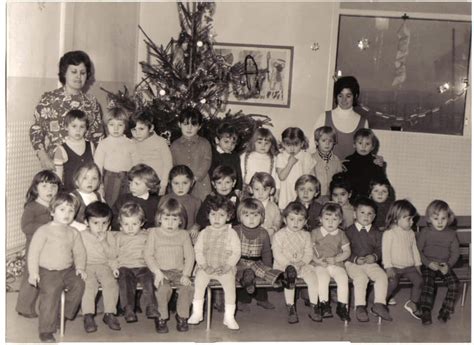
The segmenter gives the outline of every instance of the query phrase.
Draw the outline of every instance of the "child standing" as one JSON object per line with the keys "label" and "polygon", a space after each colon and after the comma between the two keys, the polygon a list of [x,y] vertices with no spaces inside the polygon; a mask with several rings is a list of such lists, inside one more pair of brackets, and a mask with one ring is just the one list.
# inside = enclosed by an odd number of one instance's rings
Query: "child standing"
{"label": "child standing", "polygon": [[275,158],[278,153],[278,147],[277,142],[271,131],[269,129],[261,127],[256,129],[246,146],[245,151],[240,157],[240,164],[244,187],[243,185],[244,198],[248,192],[247,188],[253,176],[256,172],[267,172],[275,179],[276,187],[275,197],[278,199],[279,183],[279,179],[276,173],[275,166]]}
{"label": "child standing", "polygon": [[375,203],[377,207],[377,215],[373,224],[381,230],[384,230],[386,225],[385,223],[387,214],[391,206],[395,200],[395,194],[394,190],[387,178],[379,178],[371,180],[369,187],[370,193],[370,197]]}
{"label": "child standing", "polygon": [[141,206],[145,213],[145,222],[142,228],[147,229],[154,226],[155,216],[159,201],[158,191],[160,185],[160,181],[154,169],[145,164],[138,164],[133,166],[128,173],[129,189],[130,192],[120,195],[114,205],[113,210],[116,220],[114,225],[114,229],[118,229],[118,224],[117,215],[122,205],[128,202],[135,202]]}
{"label": "child standing", "polygon": [[86,252],[87,259],[85,287],[81,305],[83,316],[84,328],[87,333],[98,331],[94,318],[96,303],[95,303],[99,285],[102,287],[102,294],[104,302],[104,312],[103,321],[111,330],[121,330],[120,324],[115,316],[119,293],[118,285],[113,273],[113,268],[110,264],[115,257],[114,241],[112,233],[109,232],[112,219],[112,211],[108,205],[100,201],[96,201],[88,205],[85,210],[85,220],[88,227],[87,230],[81,232],[81,236]]}
{"label": "child standing", "polygon": [[309,317],[314,321],[318,321],[317,311],[318,297],[318,280],[314,267],[310,265],[313,256],[310,233],[303,229],[307,221],[307,212],[305,207],[299,202],[290,202],[283,212],[283,218],[286,226],[273,235],[272,249],[274,258],[274,268],[285,272],[287,286],[284,290],[285,301],[288,309],[288,323],[292,324],[299,322],[294,303],[295,299],[295,281],[297,277],[301,277],[307,284],[311,309],[310,310]]}
{"label": "child standing", "polygon": [[371,309],[372,312],[387,321],[391,321],[392,319],[386,306],[386,301],[388,282],[387,276],[383,269],[376,263],[382,258],[382,237],[383,233],[372,224],[376,213],[376,206],[373,200],[363,197],[356,199],[355,208],[355,213],[356,219],[355,223],[346,229],[346,234],[351,244],[351,255],[349,260],[345,262],[346,269],[349,277],[353,280],[356,311],[356,316],[359,322],[369,322],[366,305],[366,299],[367,285],[370,280],[374,281],[374,304]]}
{"label": "child standing", "polygon": [[438,319],[443,322],[446,322],[454,311],[455,302],[459,292],[460,284],[458,279],[455,273],[452,269],[459,257],[459,243],[456,232],[451,226],[455,218],[454,214],[447,203],[441,200],[434,200],[427,206],[426,215],[429,227],[423,229],[418,238],[417,244],[421,255],[422,265],[421,269],[424,282],[420,302],[422,313],[421,319],[423,324],[427,325],[432,323],[431,316],[431,312],[434,304],[435,294],[435,277],[440,276],[447,284],[448,288],[446,296],[439,312]]}
{"label": "child standing", "polygon": [[416,208],[407,200],[396,200],[390,208],[387,215],[386,226],[387,230],[383,231],[382,246],[382,262],[386,271],[388,279],[388,286],[387,297],[392,298],[398,286],[400,277],[407,277],[412,283],[411,296],[409,300],[404,304],[404,308],[416,319],[420,319],[420,313],[418,309],[423,281],[421,274],[421,261],[416,242],[415,234],[412,229],[413,223],[413,219],[417,214]]}
{"label": "child standing", "polygon": [[240,224],[234,227],[239,237],[241,245],[241,256],[237,266],[237,273],[236,277],[244,288],[237,291],[238,309],[242,311],[249,311],[249,304],[254,296],[258,305],[265,309],[275,309],[274,305],[268,301],[268,295],[265,289],[256,289],[255,284],[255,276],[260,278],[276,287],[280,286],[283,279],[283,272],[281,271],[272,269],[272,252],[270,238],[266,230],[260,226],[265,216],[265,211],[262,203],[256,199],[252,198],[245,198],[239,205],[237,212],[237,216]]}
{"label": "child standing", "polygon": [[87,116],[82,110],[76,109],[71,109],[66,115],[64,119],[64,125],[67,131],[67,136],[65,139],[63,144],[57,146],[54,155],[53,161],[54,161],[56,173],[61,177],[64,182],[64,187],[65,191],[69,192],[75,189],[73,178],[74,173],[82,164],[93,162],[94,146],[91,142],[87,141],[84,136],[89,127],[89,120]]}
{"label": "child standing", "polygon": [[185,208],[187,217],[181,226],[190,232],[191,238],[194,243],[197,238],[200,228],[200,227],[196,222],[197,213],[201,205],[201,200],[189,193],[194,183],[194,176],[190,168],[184,165],[176,165],[170,171],[169,178],[170,192],[161,198],[158,206],[160,207],[171,198],[176,199]]}
{"label": "child standing", "polygon": [[105,201],[110,205],[114,204],[119,195],[127,192],[127,173],[134,165],[138,163],[138,156],[135,144],[132,140],[126,137],[124,133],[126,129],[128,121],[128,114],[122,109],[115,108],[110,110],[105,119],[108,134],[107,138],[100,141],[94,155],[94,160],[103,176],[104,192]]}
{"label": "child standing", "polygon": [[164,138],[157,135],[154,131],[153,117],[151,113],[145,110],[132,115],[130,119],[130,127],[134,142],[139,155],[139,161],[148,165],[154,170],[161,182],[159,193],[160,196],[165,194],[168,181],[168,176],[169,172],[172,167],[172,156],[168,144]]}
{"label": "child standing", "polygon": [[192,193],[202,201],[211,192],[211,188],[208,171],[211,165],[212,157],[212,151],[210,143],[204,138],[198,135],[203,122],[203,117],[199,110],[191,108],[186,108],[179,115],[179,125],[182,135],[171,144],[171,151],[173,159],[173,165],[186,165],[192,170],[196,180]]}
{"label": "child standing", "polygon": [[263,222],[262,227],[266,229],[271,239],[272,239],[274,233],[280,230],[282,224],[281,211],[272,199],[272,196],[275,192],[275,180],[269,173],[261,172],[256,172],[253,176],[250,182],[250,191],[253,197],[260,201],[263,205],[265,209]]}
{"label": "child standing", "polygon": [[297,201],[304,205],[307,210],[308,214],[307,228],[311,231],[320,225],[320,216],[321,210],[323,206],[316,200],[320,192],[320,183],[316,177],[312,175],[306,174],[301,176],[296,180],[295,185],[295,189],[297,197],[295,201]]}
{"label": "child standing", "polygon": [[[60,178],[53,172],[49,170],[43,170],[35,175],[29,188],[26,194],[26,200],[21,220],[21,231],[26,235],[25,253],[25,257],[28,258],[29,247],[33,236],[39,227],[51,221],[51,213],[49,210],[49,204],[56,195],[60,187],[62,186]],[[26,266],[20,286],[16,307],[18,314],[27,318],[35,318],[38,316],[36,312],[36,303],[38,296],[39,290],[28,283],[28,266]]]}
{"label": "child standing", "polygon": [[316,162],[309,152],[305,152],[308,147],[308,141],[303,132],[300,128],[290,127],[283,131],[282,136],[282,143],[283,151],[278,154],[276,161],[276,171],[280,180],[279,204],[280,209],[284,209],[290,201],[294,201],[296,197],[295,184],[296,180],[301,176],[305,174],[310,174],[315,175],[315,166]]}
{"label": "child standing", "polygon": [[137,318],[135,311],[136,301],[135,297],[136,293],[137,282],[140,282],[143,288],[143,297],[146,307],[146,318],[155,318],[159,317],[156,300],[154,295],[153,280],[153,275],[147,266],[145,261],[144,254],[148,233],[142,228],[145,220],[145,214],[141,206],[133,202],[128,202],[121,206],[118,216],[121,231],[115,234],[115,249],[117,256],[114,265],[113,273],[116,278],[118,277],[120,302],[122,308],[125,312],[124,318],[127,323],[136,322]]}
{"label": "child standing", "polygon": [[332,200],[338,203],[342,207],[343,213],[343,217],[342,228],[345,229],[350,226],[354,223],[354,208],[350,201],[352,193],[352,187],[347,177],[346,173],[339,173],[334,175],[332,180],[330,184],[330,191]]}
{"label": "child standing", "polygon": [[337,304],[336,313],[342,321],[350,321],[348,309],[348,298],[349,292],[348,277],[343,262],[351,255],[350,243],[346,235],[338,228],[342,221],[342,209],[340,205],[336,203],[326,203],[322,208],[320,217],[321,227],[312,230],[311,237],[314,252],[313,259],[318,280],[318,286],[320,305],[319,322],[324,318],[329,318],[333,316],[329,299],[329,285],[331,277],[336,281],[337,287]]}
{"label": "child standing", "polygon": [[232,167],[236,172],[236,185],[235,187],[238,192],[242,191],[242,175],[240,165],[240,156],[234,151],[238,143],[238,136],[235,127],[227,123],[222,123],[217,130],[215,140],[215,146],[212,147],[212,161],[209,173],[211,175],[215,168],[220,165],[226,165]]}
{"label": "child standing", "polygon": [[337,142],[337,133],[332,127],[326,126],[318,127],[314,132],[314,138],[316,149],[314,156],[314,160],[316,161],[316,176],[321,185],[321,192],[318,201],[323,204],[331,200],[329,185],[334,174],[338,173],[343,171],[342,164],[339,158],[333,153],[334,146]]}
{"label": "child standing", "polygon": [[170,198],[158,208],[156,219],[157,227],[151,228],[145,251],[145,260],[148,267],[154,274],[154,284],[157,289],[156,294],[160,317],[155,319],[155,328],[158,333],[168,333],[167,321],[169,317],[168,304],[171,298],[172,292],[171,284],[178,286],[178,294],[176,318],[178,331],[183,332],[188,331],[188,325],[187,321],[194,291],[190,278],[194,264],[194,252],[189,234],[183,227],[186,220],[186,210],[176,199]]}
{"label": "child standing", "polygon": [[216,195],[210,198],[208,204],[208,214],[210,225],[200,232],[199,236],[195,245],[195,254],[197,266],[197,271],[195,279],[195,292],[193,302],[193,311],[191,316],[188,321],[189,324],[197,324],[203,320],[203,314],[204,294],[208,284],[211,279],[215,279],[219,281],[223,287],[225,298],[225,306],[224,325],[233,330],[238,330],[239,326],[235,320],[234,316],[236,307],[235,303],[236,295],[235,281],[236,265],[239,260],[241,253],[241,246],[239,238],[232,226],[228,223],[234,211],[234,207],[231,201],[220,195]]}
{"label": "child standing", "polygon": [[85,272],[86,258],[86,252],[79,233],[69,225],[73,220],[78,205],[76,199],[70,194],[60,193],[50,202],[50,209],[53,220],[42,226],[34,233],[30,246],[28,256],[28,264],[29,276],[28,281],[31,285],[39,287],[39,337],[42,342],[55,342],[54,333],[59,325],[57,324],[61,293],[65,289],[69,290],[66,294],[65,317],[71,320],[75,317],[80,304],[84,290],[84,281],[87,276]]}
{"label": "child standing", "polygon": [[386,168],[386,163],[384,162],[382,167],[374,162],[379,158],[375,157],[379,147],[379,142],[373,131],[367,128],[361,128],[354,133],[354,144],[355,152],[351,155],[347,156],[344,163],[349,181],[353,188],[353,193],[352,197],[354,201],[359,196],[369,196],[369,184],[372,179],[379,178],[386,178],[385,170]]}

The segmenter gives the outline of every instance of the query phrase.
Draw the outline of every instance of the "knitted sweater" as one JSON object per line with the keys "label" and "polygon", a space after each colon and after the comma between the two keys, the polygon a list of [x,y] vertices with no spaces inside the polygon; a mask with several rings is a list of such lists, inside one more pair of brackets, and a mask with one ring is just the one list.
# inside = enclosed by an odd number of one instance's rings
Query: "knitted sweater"
{"label": "knitted sweater", "polygon": [[261,249],[260,253],[253,253],[259,256],[265,265],[271,267],[272,265],[272,251],[271,247],[270,238],[267,231],[263,227],[251,228],[247,228],[242,224],[238,224],[234,228],[238,235],[242,244],[246,240],[253,241],[257,239],[260,245],[261,243]]}
{"label": "knitted sweater", "polygon": [[272,248],[274,260],[274,268],[284,271],[289,264],[294,265],[297,270],[300,270],[305,264],[309,264],[312,261],[313,253],[310,233],[303,230],[293,231],[285,227],[275,233],[273,237]]}
{"label": "knitted sweater", "polygon": [[114,137],[110,136],[100,141],[94,155],[94,161],[97,165],[102,173],[104,169],[113,172],[127,172],[135,165],[139,163],[139,161],[135,144],[135,143],[124,135],[120,137]]}
{"label": "knitted sweater", "polygon": [[155,222],[155,217],[160,198],[157,194],[149,194],[148,198],[146,199],[134,196],[130,193],[126,193],[119,196],[114,205],[113,208],[114,219],[113,224],[113,229],[120,229],[118,217],[119,211],[122,205],[128,202],[134,202],[141,206],[145,213],[145,222],[143,226],[144,230],[154,226]]}
{"label": "knitted sweater", "polygon": [[32,201],[27,204],[24,209],[21,220],[21,231],[25,234],[27,239],[28,244],[31,240],[33,235],[39,227],[51,221],[51,213],[47,207],[35,201]]}
{"label": "knitted sweater", "polygon": [[114,268],[126,267],[129,268],[138,268],[147,266],[145,260],[144,255],[144,251],[146,246],[146,242],[148,237],[148,232],[141,230],[137,234],[133,235],[128,235],[121,231],[114,233],[115,239],[115,250],[117,254],[116,258],[112,264]]}
{"label": "knitted sweater", "polygon": [[382,261],[385,269],[393,267],[398,268],[403,268],[415,266],[421,266],[421,261],[419,252],[416,243],[415,233],[411,230],[407,231],[397,226],[394,226],[384,232],[383,231],[382,244]]}
{"label": "knitted sweater", "polygon": [[160,198],[158,205],[159,207],[164,203],[171,198],[175,199],[184,206],[187,216],[187,220],[186,229],[190,229],[196,222],[197,213],[201,205],[201,200],[193,195],[189,194],[181,195],[182,196],[176,195],[173,191],[172,193],[167,194]]}
{"label": "knitted sweater", "polygon": [[373,225],[369,229],[367,235],[358,230],[357,226],[362,227],[359,223],[355,223],[347,228],[345,232],[351,244],[351,252],[350,261],[356,263],[357,258],[369,255],[376,255],[376,262],[382,258],[382,237],[383,233],[377,228]]}
{"label": "knitted sweater", "polygon": [[453,267],[457,261],[460,255],[459,244],[455,230],[449,228],[441,231],[434,229],[431,226],[422,230],[418,237],[417,245],[420,252],[422,263],[426,266],[428,266],[430,262],[442,263],[443,262],[447,263],[449,267]]}
{"label": "knitted sweater", "polygon": [[87,259],[87,265],[110,265],[112,268],[112,262],[116,256],[114,242],[114,236],[111,232],[107,232],[106,236],[103,240],[99,241],[95,235],[89,230],[84,231],[80,232],[83,243],[86,251]]}

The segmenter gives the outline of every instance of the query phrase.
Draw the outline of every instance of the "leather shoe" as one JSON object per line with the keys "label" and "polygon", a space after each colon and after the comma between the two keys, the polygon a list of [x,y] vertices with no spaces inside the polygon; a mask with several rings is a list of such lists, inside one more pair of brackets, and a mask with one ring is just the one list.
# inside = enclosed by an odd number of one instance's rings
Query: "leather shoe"
{"label": "leather shoe", "polygon": [[56,340],[53,334],[54,333],[46,333],[41,333],[40,332],[39,337],[41,341],[41,342],[45,342],[49,343],[56,342]]}
{"label": "leather shoe", "polygon": [[124,318],[127,323],[130,323],[137,322],[137,316],[136,314],[131,308],[127,307],[125,309]]}
{"label": "leather shoe", "polygon": [[27,318],[36,318],[39,316],[35,313],[30,314],[26,313],[18,312],[19,315],[24,317]]}
{"label": "leather shoe", "polygon": [[160,313],[158,311],[157,306],[152,304],[153,305],[148,305],[146,308],[146,317],[150,319],[152,319],[160,317]]}
{"label": "leather shoe", "polygon": [[121,327],[119,322],[117,318],[111,313],[105,313],[103,318],[103,322],[106,323],[111,330],[121,330]]}
{"label": "leather shoe", "polygon": [[83,318],[84,328],[87,334],[88,333],[92,333],[97,331],[97,326],[95,322],[93,314],[87,313],[89,314],[84,314]]}
{"label": "leather shoe", "polygon": [[155,325],[155,329],[157,333],[168,333],[169,331],[166,320],[160,318],[156,318],[154,319]]}
{"label": "leather shoe", "polygon": [[185,318],[181,318],[176,312],[176,316],[177,324],[176,329],[180,332],[185,332],[189,330],[189,325],[188,327],[187,319]]}

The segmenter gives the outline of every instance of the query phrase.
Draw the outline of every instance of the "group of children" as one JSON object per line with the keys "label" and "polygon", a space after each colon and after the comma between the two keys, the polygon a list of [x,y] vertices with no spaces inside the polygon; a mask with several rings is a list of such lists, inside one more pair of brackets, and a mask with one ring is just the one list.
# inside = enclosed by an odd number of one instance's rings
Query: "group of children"
{"label": "group of children", "polygon": [[[337,285],[337,316],[349,322],[349,278],[353,280],[356,318],[361,322],[369,321],[366,292],[369,280],[374,282],[374,302],[370,312],[386,320],[392,320],[386,304],[394,295],[401,277],[407,277],[413,284],[410,300],[403,306],[412,316],[429,325],[434,298],[434,280],[438,274],[448,282],[448,291],[438,318],[446,322],[453,312],[460,283],[452,269],[459,256],[459,244],[452,226],[454,215],[445,201],[435,200],[428,207],[426,214],[429,226],[416,237],[412,228],[418,211],[408,200],[395,200],[393,189],[385,174],[385,161],[377,155],[378,141],[371,129],[359,129],[354,136],[354,153],[341,161],[332,151],[338,140],[332,127],[319,127],[314,134],[316,153],[308,153],[308,141],[301,128],[289,127],[282,133],[281,148],[269,129],[257,128],[242,154],[234,152],[239,137],[234,128],[226,123],[219,127],[213,146],[198,134],[203,122],[201,112],[189,108],[178,115],[181,137],[168,146],[165,140],[155,134],[151,113],[140,112],[129,117],[125,112],[113,110],[104,118],[109,135],[95,147],[84,139],[88,123],[83,111],[73,109],[63,119],[69,135],[55,153],[56,172],[44,170],[36,175],[29,189],[22,219],[22,229],[27,237],[28,278],[22,282],[17,305],[17,312],[26,317],[36,317],[36,301],[39,294],[39,333],[41,341],[54,341],[61,292],[67,288],[65,318],[72,319],[81,305],[86,333],[98,330],[94,318],[98,288],[102,287],[104,310],[103,320],[111,330],[120,330],[120,323],[116,317],[118,300],[126,322],[136,322],[139,304],[145,306],[145,316],[154,320],[157,333],[168,332],[169,304],[173,286],[179,287],[176,305],[177,331],[188,331],[188,325],[202,322],[205,289],[211,279],[219,280],[224,290],[216,296],[224,312],[224,324],[230,329],[240,329],[234,317],[236,309],[246,312],[253,297],[262,308],[273,309],[265,290],[256,288],[257,277],[277,288],[283,288],[289,323],[299,322],[294,300],[296,279],[301,277],[308,286],[307,294],[302,296],[309,305],[309,317],[317,322],[332,316],[328,284],[333,277]],[[136,298],[137,282],[144,288],[140,298]],[[125,137],[127,126],[134,139]],[[236,291],[236,280],[243,286]]]}

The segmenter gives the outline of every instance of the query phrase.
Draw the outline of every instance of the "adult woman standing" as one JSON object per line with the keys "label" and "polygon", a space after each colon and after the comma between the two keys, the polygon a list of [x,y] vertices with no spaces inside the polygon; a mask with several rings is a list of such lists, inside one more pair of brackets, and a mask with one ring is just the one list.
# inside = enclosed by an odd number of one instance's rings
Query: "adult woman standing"
{"label": "adult woman standing", "polygon": [[354,149],[353,144],[353,134],[360,128],[368,128],[368,120],[354,111],[353,107],[357,105],[360,92],[360,88],[357,79],[352,76],[340,77],[335,83],[334,88],[334,101],[338,106],[334,109],[323,113],[318,116],[313,131],[322,126],[330,126],[337,132],[337,144],[334,148],[334,154],[342,160],[349,155],[353,153]]}
{"label": "adult woman standing", "polygon": [[89,127],[85,138],[96,144],[103,133],[101,110],[96,98],[92,95],[86,94],[83,90],[87,82],[91,76],[92,63],[88,55],[82,51],[70,51],[62,56],[59,63],[59,72],[58,74],[62,87],[55,90],[44,93],[36,107],[34,115],[35,119],[35,123],[30,127],[30,140],[43,169],[54,169],[53,158],[55,147],[62,144],[67,135],[67,131],[64,125],[64,118],[68,111],[72,109],[79,109],[85,112],[88,118]]}

